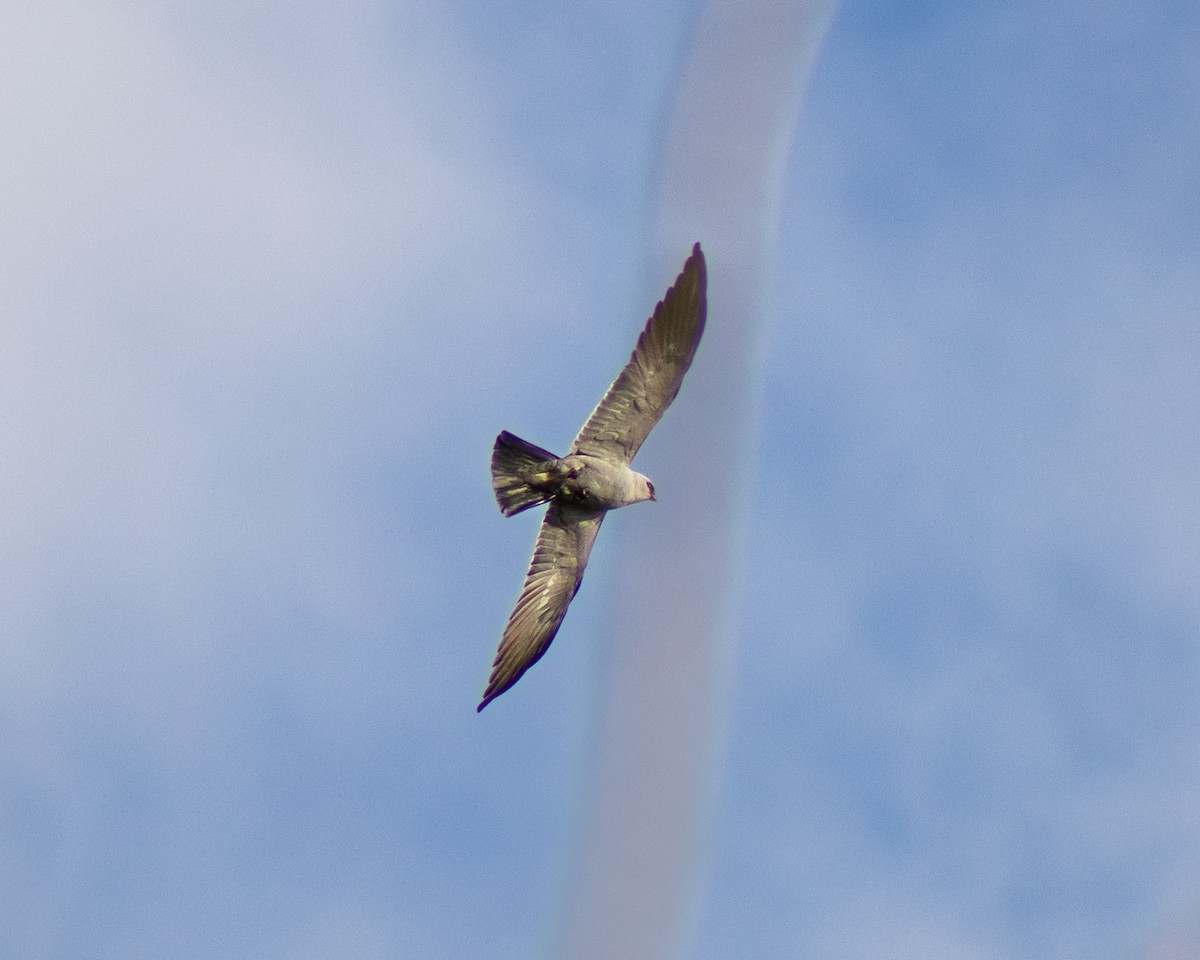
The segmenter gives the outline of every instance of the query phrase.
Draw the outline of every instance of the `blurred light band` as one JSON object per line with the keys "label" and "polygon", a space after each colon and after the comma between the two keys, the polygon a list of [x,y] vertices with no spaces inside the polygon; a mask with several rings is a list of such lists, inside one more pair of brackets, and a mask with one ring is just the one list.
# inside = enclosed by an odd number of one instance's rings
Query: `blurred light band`
{"label": "blurred light band", "polygon": [[653,297],[662,296],[661,278],[673,278],[695,241],[700,240],[709,262],[709,319],[703,343],[677,402],[656,431],[639,466],[653,477],[660,497],[654,515],[623,526],[611,635],[611,658],[600,698],[597,743],[585,797],[579,851],[566,895],[554,952],[562,960],[664,960],[681,955],[690,938],[697,905],[724,722],[733,606],[739,583],[746,498],[763,495],[747,472],[762,378],[758,360],[763,292],[777,228],[786,161],[806,81],[837,0],[711,0],[700,12],[663,133],[651,230]]}

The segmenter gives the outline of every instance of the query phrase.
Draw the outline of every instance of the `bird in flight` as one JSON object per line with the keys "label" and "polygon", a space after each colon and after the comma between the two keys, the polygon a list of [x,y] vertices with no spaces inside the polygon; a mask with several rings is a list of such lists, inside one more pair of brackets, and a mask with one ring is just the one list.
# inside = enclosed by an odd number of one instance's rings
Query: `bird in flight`
{"label": "bird in flight", "polygon": [[491,464],[493,488],[502,513],[506,516],[549,502],[521,593],[505,628],[479,710],[512,686],[548,649],[581,582],[594,540],[607,511],[655,498],[651,481],[629,467],[634,455],[677,395],[703,333],[706,315],[706,264],[698,242],[674,284],[670,287],[647,323],[628,362],[583,426],[567,456],[562,458],[502,430],[495,442]]}

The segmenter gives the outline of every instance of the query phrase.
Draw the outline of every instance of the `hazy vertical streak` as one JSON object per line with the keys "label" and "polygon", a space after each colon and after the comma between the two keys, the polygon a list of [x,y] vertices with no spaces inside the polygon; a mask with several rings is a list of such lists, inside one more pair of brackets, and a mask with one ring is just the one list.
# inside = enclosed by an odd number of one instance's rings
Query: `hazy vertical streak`
{"label": "hazy vertical streak", "polygon": [[559,956],[571,960],[663,960],[681,953],[694,909],[722,725],[731,607],[738,581],[741,524],[754,427],[749,420],[761,387],[756,355],[763,283],[774,239],[788,148],[804,85],[837,0],[710,0],[701,11],[664,132],[651,239],[654,283],[672,278],[695,240],[702,241],[709,263],[709,322],[703,343],[677,403],[656,431],[637,465],[654,478],[660,502],[623,527],[622,566],[614,599],[613,645],[579,854],[560,933]]}

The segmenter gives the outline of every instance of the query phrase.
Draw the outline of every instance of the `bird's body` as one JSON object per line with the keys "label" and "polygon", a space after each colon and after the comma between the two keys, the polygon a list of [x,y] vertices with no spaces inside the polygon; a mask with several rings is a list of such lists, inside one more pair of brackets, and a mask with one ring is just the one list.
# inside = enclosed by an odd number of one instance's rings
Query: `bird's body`
{"label": "bird's body", "polygon": [[[497,439],[497,449],[513,451],[508,457],[498,456],[493,468],[493,478],[502,511],[508,516],[539,503],[556,499],[586,509],[607,510],[654,499],[652,482],[622,462],[587,454],[572,454],[558,459],[504,431]],[[518,497],[515,504],[507,507],[506,491],[515,488],[529,491],[524,498]],[[528,497],[535,493],[538,499],[527,503]]]}
{"label": "bird's body", "polygon": [[583,507],[608,510],[654,499],[653,486],[647,478],[624,464],[584,454],[574,454],[560,461],[568,473],[556,496]]}
{"label": "bird's body", "polygon": [[522,592],[506,627],[479,710],[510,687],[548,649],[579,586],[599,527],[608,510],[655,499],[653,483],[629,466],[635,453],[676,395],[703,333],[706,315],[706,265],[698,243],[678,278],[657,306],[638,341],[632,357],[580,431],[568,455],[560,458],[503,430],[496,440],[492,461],[493,489],[504,516],[549,502]]}

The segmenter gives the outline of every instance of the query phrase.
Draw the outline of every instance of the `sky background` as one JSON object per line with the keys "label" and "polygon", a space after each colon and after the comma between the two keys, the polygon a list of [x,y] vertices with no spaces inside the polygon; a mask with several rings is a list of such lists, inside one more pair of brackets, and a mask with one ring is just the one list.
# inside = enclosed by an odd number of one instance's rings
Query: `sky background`
{"label": "sky background", "polygon": [[[530,554],[537,516],[500,517],[486,467],[499,428],[562,450],[624,361],[651,304],[675,275],[646,268],[655,158],[694,3],[92,3],[52,1],[0,11],[0,873],[0,955],[27,958],[529,958],[550,945],[576,840],[605,662],[605,610],[631,511],[608,519],[581,593],[548,657],[481,716],[473,711]],[[843,0],[817,63],[794,137],[769,280],[744,535],[720,770],[690,957],[1182,960],[1200,955],[1200,172],[1200,15],[1193,3],[1078,0],[936,3]],[[653,476],[653,436],[637,464]]]}

